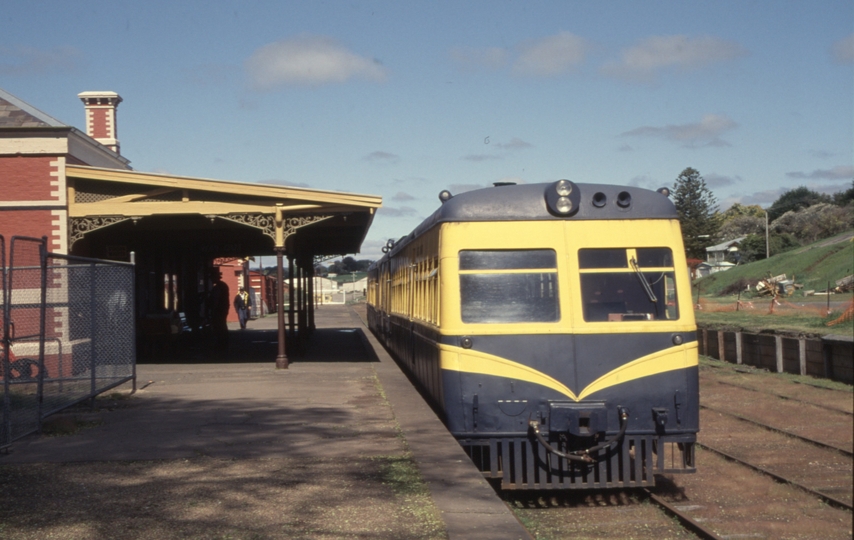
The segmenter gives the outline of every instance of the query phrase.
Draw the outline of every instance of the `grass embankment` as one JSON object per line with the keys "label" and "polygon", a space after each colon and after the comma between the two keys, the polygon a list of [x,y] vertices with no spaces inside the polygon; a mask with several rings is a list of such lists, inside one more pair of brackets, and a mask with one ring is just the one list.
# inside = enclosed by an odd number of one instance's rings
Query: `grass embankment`
{"label": "grass embankment", "polygon": [[777,275],[786,274],[788,280],[794,278],[797,284],[803,285],[803,290],[824,291],[829,283],[834,287],[836,281],[854,273],[854,230],[848,232],[759,261],[738,266],[724,272],[719,272],[698,280],[695,285],[699,287],[702,295],[717,296],[728,291],[735,292],[740,284],[755,284],[758,280]]}
{"label": "grass embankment", "polygon": [[[852,293],[823,296],[804,296],[802,292],[811,290],[822,291],[834,287],[836,281],[854,273],[854,230],[849,232],[760,261],[740,266],[703,278],[695,283],[694,299],[699,298],[705,309],[695,311],[698,323],[720,327],[739,328],[749,331],[772,330],[791,333],[824,335],[829,334],[854,335],[854,322],[850,319],[833,327],[826,324],[838,318],[851,304]],[[752,290],[758,280],[782,274],[802,286],[792,296],[780,299],[781,303],[772,309],[772,297],[759,296]],[[829,301],[830,314],[826,313]]]}

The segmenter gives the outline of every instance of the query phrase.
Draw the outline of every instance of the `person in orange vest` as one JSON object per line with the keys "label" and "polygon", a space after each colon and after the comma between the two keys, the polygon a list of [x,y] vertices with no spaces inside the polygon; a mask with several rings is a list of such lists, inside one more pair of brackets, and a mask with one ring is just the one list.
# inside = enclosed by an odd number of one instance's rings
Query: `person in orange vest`
{"label": "person in orange vest", "polygon": [[252,303],[250,294],[241,286],[238,293],[235,297],[233,303],[237,313],[239,322],[241,329],[246,329],[246,324],[250,316],[250,310]]}

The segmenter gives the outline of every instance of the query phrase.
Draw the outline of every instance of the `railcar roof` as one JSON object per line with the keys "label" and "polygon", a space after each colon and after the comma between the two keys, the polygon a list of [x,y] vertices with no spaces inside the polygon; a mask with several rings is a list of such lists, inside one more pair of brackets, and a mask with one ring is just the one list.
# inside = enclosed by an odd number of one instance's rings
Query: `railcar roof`
{"label": "railcar roof", "polygon": [[[574,184],[581,196],[578,211],[570,217],[558,217],[548,211],[545,194],[555,183],[536,184],[504,185],[471,191],[455,195],[441,206],[409,235],[397,243],[392,253],[403,247],[409,240],[420,235],[439,223],[448,222],[487,221],[546,221],[673,219],[678,217],[675,207],[668,197],[658,192],[636,187],[616,185],[579,183]],[[619,195],[625,192],[631,196],[631,203],[626,209],[617,204]],[[595,194],[604,195],[604,205],[595,206],[593,202]]]}

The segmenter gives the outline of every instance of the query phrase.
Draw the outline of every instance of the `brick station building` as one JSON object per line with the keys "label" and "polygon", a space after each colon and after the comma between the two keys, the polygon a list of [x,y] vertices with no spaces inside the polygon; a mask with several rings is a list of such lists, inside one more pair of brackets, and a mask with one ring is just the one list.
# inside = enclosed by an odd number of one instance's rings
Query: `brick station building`
{"label": "brick station building", "polygon": [[[82,102],[86,125],[85,132],[65,124],[0,88],[0,232],[7,240],[13,236],[47,237],[49,252],[129,262],[135,253],[136,273],[136,319],[177,311],[184,312],[191,325],[201,323],[203,298],[210,285],[210,270],[218,262],[229,265],[253,255],[276,256],[280,268],[287,264],[292,278],[306,285],[287,288],[310,296],[315,257],[358,253],[377,208],[381,206],[381,197],[267,184],[257,184],[137,172],[121,153],[117,127],[117,110],[122,99],[116,92],[82,92],[77,96]],[[288,326],[298,333],[313,326],[312,303],[303,298],[287,303],[298,306],[298,313],[289,313]],[[237,281],[229,287],[236,293]]]}

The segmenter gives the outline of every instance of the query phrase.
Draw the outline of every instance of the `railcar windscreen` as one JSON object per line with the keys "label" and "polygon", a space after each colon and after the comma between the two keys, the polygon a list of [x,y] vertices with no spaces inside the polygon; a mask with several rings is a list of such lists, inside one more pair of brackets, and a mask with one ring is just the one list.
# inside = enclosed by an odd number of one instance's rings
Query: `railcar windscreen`
{"label": "railcar windscreen", "polygon": [[459,253],[461,300],[461,314],[463,323],[503,323],[548,322],[558,321],[560,316],[555,250],[466,250]]}
{"label": "railcar windscreen", "polygon": [[679,316],[675,284],[675,269],[670,248],[619,248],[615,249],[581,249],[578,254],[584,319],[588,322],[614,322],[648,320],[677,320]]}

